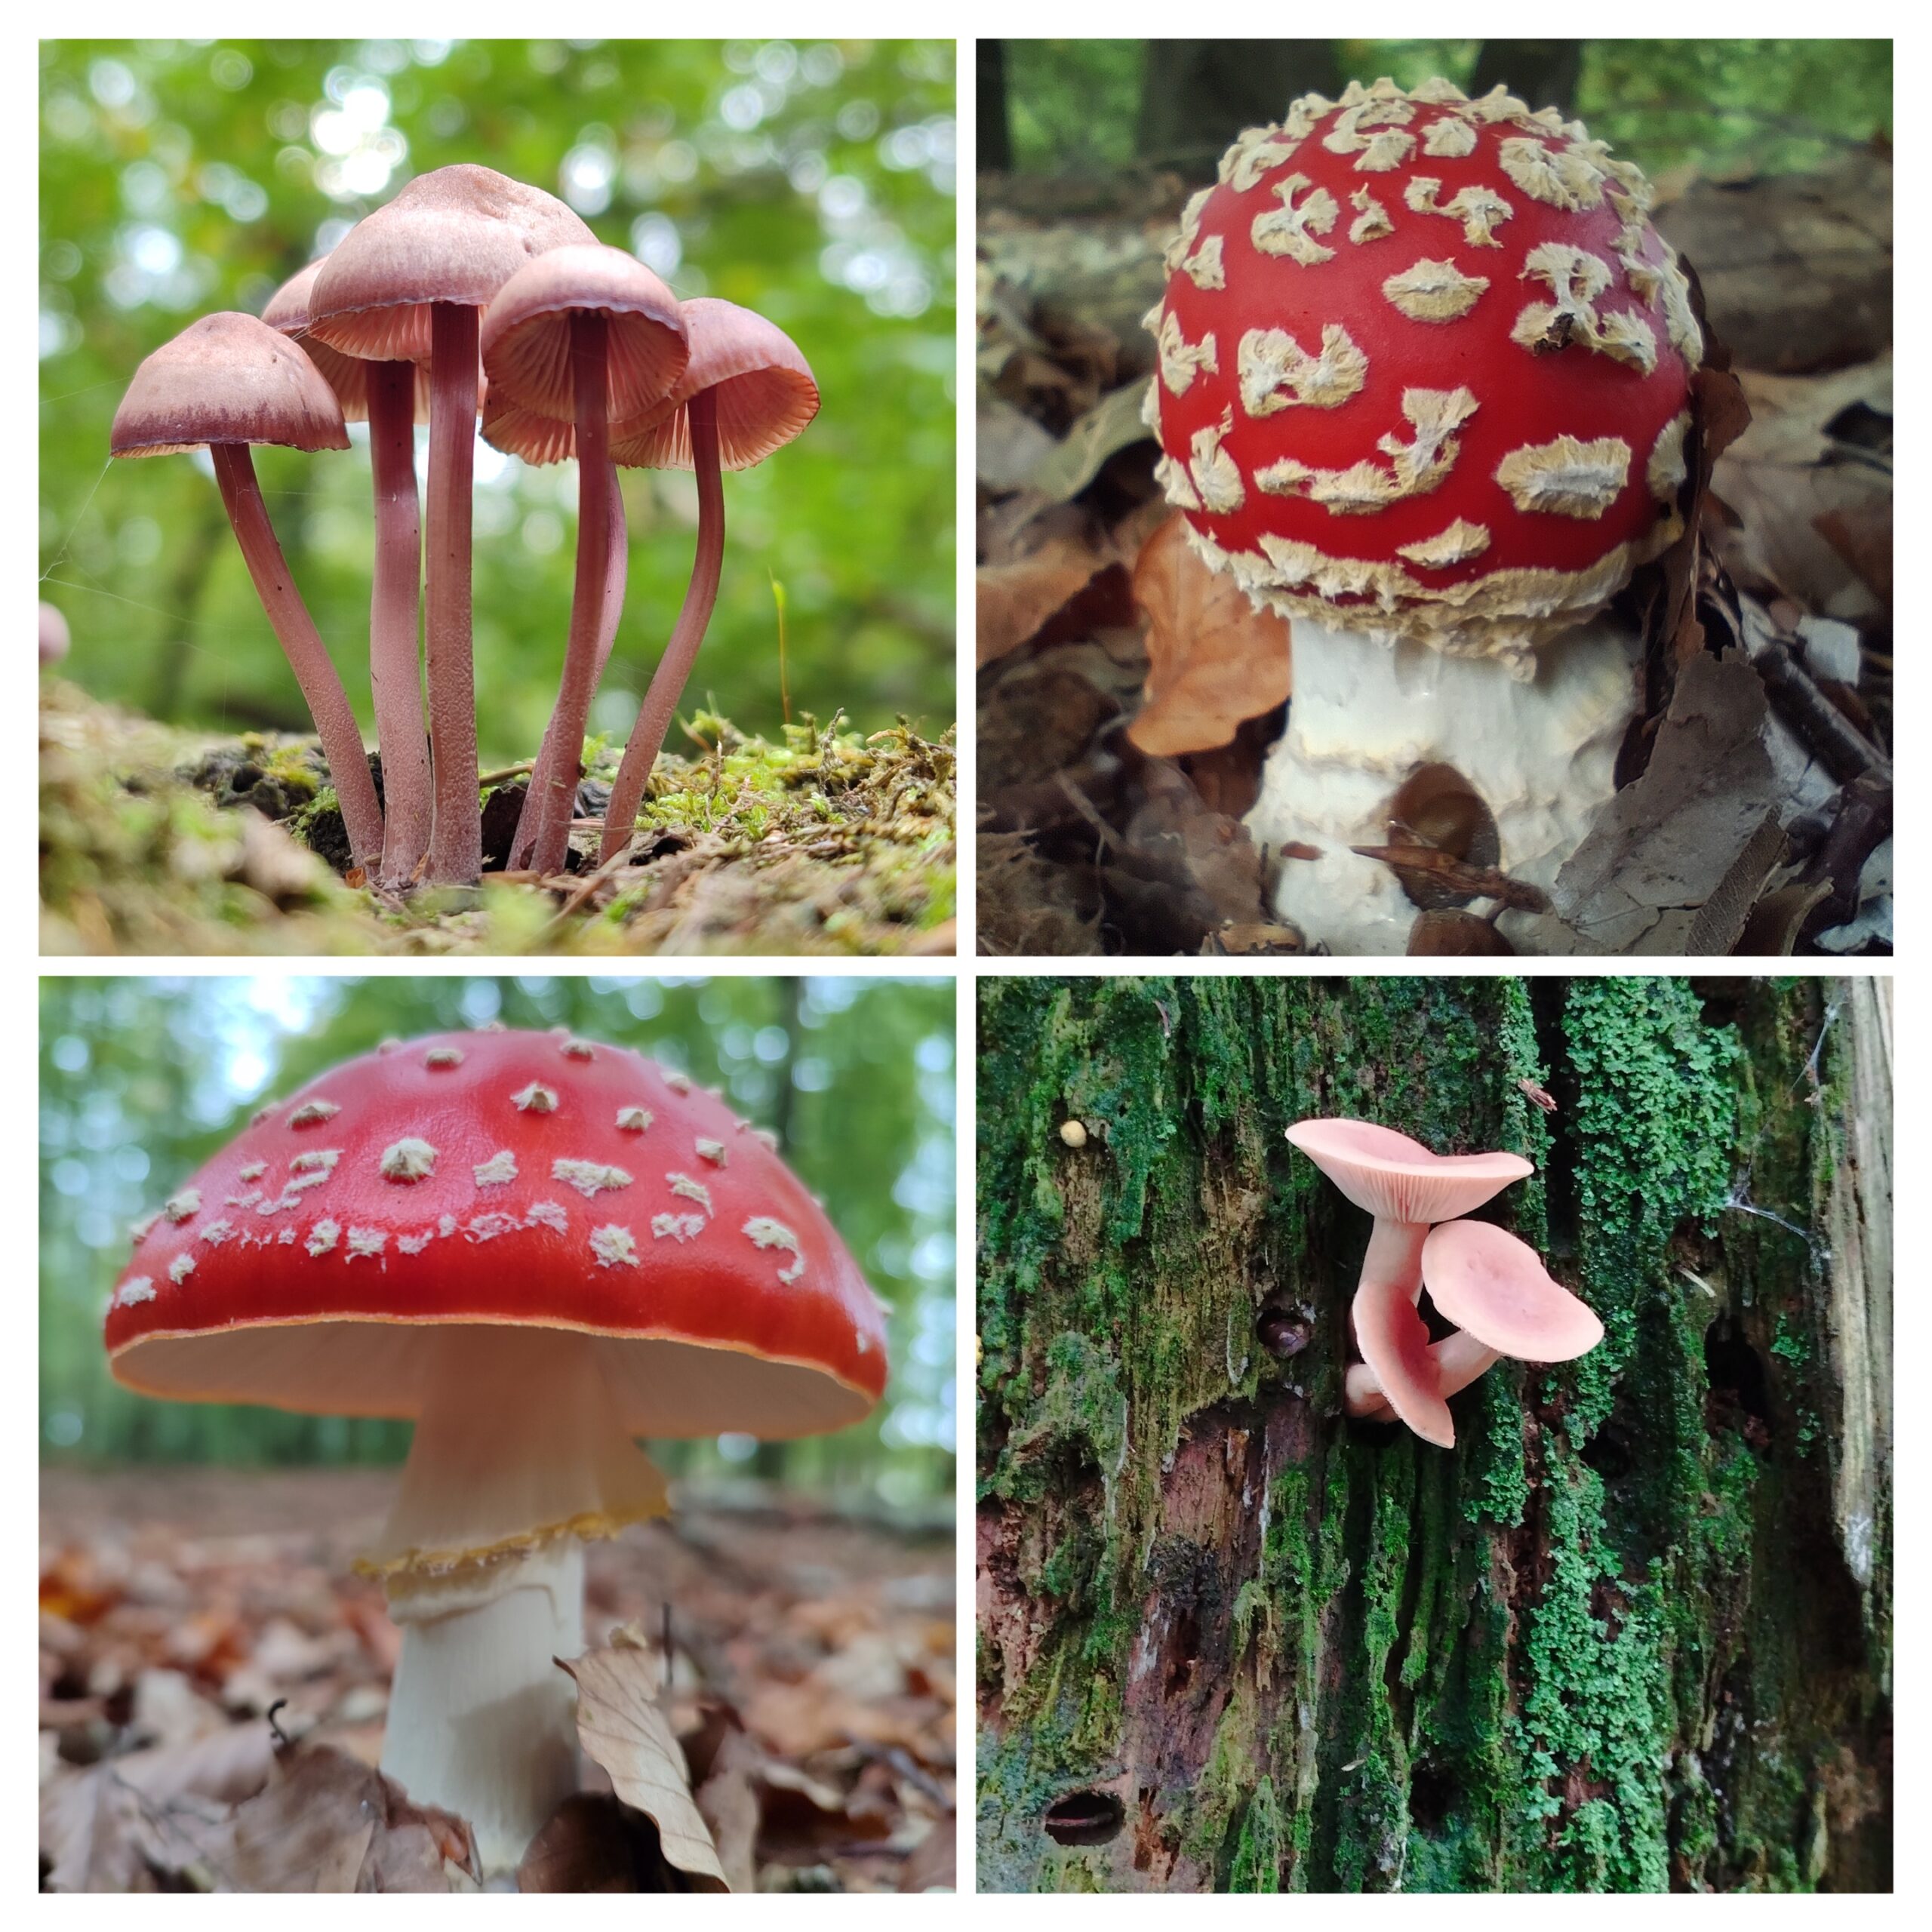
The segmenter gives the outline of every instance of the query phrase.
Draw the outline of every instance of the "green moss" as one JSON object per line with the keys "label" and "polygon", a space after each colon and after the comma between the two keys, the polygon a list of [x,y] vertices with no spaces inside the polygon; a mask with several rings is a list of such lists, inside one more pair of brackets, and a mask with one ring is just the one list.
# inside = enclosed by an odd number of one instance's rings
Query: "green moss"
{"label": "green moss", "polygon": [[1263,1775],[1241,1811],[1234,1854],[1229,1868],[1228,1889],[1235,1893],[1278,1893],[1284,1848],[1282,1823],[1272,1777]]}

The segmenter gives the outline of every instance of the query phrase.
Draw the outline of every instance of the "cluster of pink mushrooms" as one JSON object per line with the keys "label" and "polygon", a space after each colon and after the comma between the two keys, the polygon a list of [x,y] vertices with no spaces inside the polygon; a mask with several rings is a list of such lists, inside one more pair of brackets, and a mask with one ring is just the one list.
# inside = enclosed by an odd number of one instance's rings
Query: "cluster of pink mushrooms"
{"label": "cluster of pink mushrooms", "polygon": [[[700,508],[696,558],[684,605],[632,730],[604,820],[600,860],[615,860],[629,844],[645,785],[699,648],[717,594],[724,541],[721,470],[752,466],[798,435],[817,412],[818,391],[805,359],[783,332],[756,313],[721,300],[678,300],[657,275],[621,250],[604,245],[561,201],[484,167],[460,164],[420,176],[278,291],[261,318],[228,312],[203,317],[141,363],[114,418],[112,454],[146,457],[205,447],[256,589],[306,699],[334,780],[354,864],[386,888],[474,882],[483,866],[472,628],[472,479],[476,424],[492,445],[537,463],[578,460],[579,519],[573,605],[559,691],[510,850],[510,866],[552,875],[566,864],[587,714],[616,637],[626,578],[626,532],[616,466],[695,469]],[[345,420],[368,420],[376,512],[369,666],[383,783],[380,801],[342,680],[288,573],[256,478],[250,446],[264,442],[311,451],[347,448]],[[426,515],[418,509],[413,429],[429,425]],[[427,731],[417,649],[419,583],[423,592]]]}
{"label": "cluster of pink mushrooms", "polygon": [[[1451,1448],[1456,1438],[1447,1398],[1476,1380],[1502,1355],[1547,1364],[1584,1355],[1602,1340],[1602,1324],[1593,1311],[1552,1279],[1532,1247],[1495,1226],[1462,1219],[1534,1169],[1521,1156],[1503,1152],[1441,1156],[1404,1134],[1357,1119],[1302,1120],[1286,1134],[1350,1201],[1374,1217],[1352,1306],[1352,1324],[1361,1360],[1346,1371],[1344,1404],[1349,1415],[1374,1420],[1396,1417],[1427,1442]],[[1418,1306],[1425,1286],[1437,1312],[1457,1328],[1434,1343]]]}

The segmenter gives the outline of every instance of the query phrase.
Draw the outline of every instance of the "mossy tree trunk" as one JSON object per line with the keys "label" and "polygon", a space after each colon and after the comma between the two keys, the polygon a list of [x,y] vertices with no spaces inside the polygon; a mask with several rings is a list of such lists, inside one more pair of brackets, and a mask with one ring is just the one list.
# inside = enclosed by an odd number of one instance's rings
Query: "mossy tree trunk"
{"label": "mossy tree trunk", "polygon": [[[980,989],[980,1886],[995,1890],[1856,1890],[1890,1884],[1890,1012],[1888,981],[1233,977],[984,980]],[[1494,1208],[1604,1319],[1600,1349],[1560,1370],[1502,1363],[1456,1401],[1454,1451],[1340,1414],[1348,1305],[1369,1225],[1282,1137],[1289,1122],[1309,1114],[1357,1114],[1449,1151],[1518,1150],[1539,1171]]]}

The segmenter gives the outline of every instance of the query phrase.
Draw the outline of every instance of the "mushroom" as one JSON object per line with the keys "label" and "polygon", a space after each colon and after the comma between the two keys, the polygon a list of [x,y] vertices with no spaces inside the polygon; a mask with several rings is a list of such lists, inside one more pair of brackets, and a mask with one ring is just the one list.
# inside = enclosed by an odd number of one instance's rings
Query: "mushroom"
{"label": "mushroom", "polygon": [[38,605],[38,663],[42,669],[65,659],[70,648],[70,632],[66,617],[57,605],[42,601]]}
{"label": "mushroom", "polygon": [[263,501],[251,459],[251,445],[272,443],[308,451],[349,447],[340,410],[330,387],[306,355],[260,319],[238,312],[220,312],[198,320],[145,358],[137,370],[112,421],[109,449],[115,457],[149,457],[208,448],[225,507],[261,604],[290,663],[318,732],[340,804],[354,864],[372,872],[380,859],[383,821],[361,734],[340,676],[292,580]]}
{"label": "mushroom", "polygon": [[1304,1119],[1287,1129],[1287,1138],[1309,1158],[1349,1200],[1375,1217],[1351,1309],[1356,1342],[1380,1389],[1401,1419],[1419,1435],[1442,1447],[1454,1446],[1454,1429],[1429,1349],[1427,1329],[1417,1308],[1421,1288],[1423,1246],[1432,1225],[1467,1214],[1534,1170],[1523,1157],[1504,1152],[1440,1156],[1407,1135],[1358,1119]]}
{"label": "mushroom", "polygon": [[699,494],[700,519],[694,567],[684,605],[634,722],[608,807],[599,863],[611,863],[629,844],[645,788],[703,637],[715,599],[721,565],[724,518],[720,470],[750,468],[801,434],[819,411],[818,388],[804,357],[786,334],[763,317],[728,301],[699,297],[682,305],[691,353],[683,377],[669,397],[649,416],[612,430],[612,454],[620,464],[694,469]]}
{"label": "mushroom", "polygon": [[[1446,1398],[1478,1378],[1503,1355],[1541,1364],[1571,1360],[1593,1349],[1604,1337],[1601,1321],[1587,1306],[1552,1279],[1534,1249],[1514,1235],[1486,1223],[1458,1220],[1430,1229],[1420,1254],[1422,1278],[1438,1314],[1459,1325],[1456,1332],[1430,1346],[1441,1395]],[[1374,1417],[1388,1413],[1374,1371],[1366,1363],[1349,1368],[1346,1380],[1346,1405],[1350,1414]]]}
{"label": "mushroom", "polygon": [[107,1312],[104,1338],[117,1380],[163,1398],[263,1403],[312,1414],[414,1417],[417,1427],[393,1511],[365,1564],[381,1577],[403,1638],[383,1750],[382,1767],[415,1798],[466,1818],[489,1868],[510,1866],[577,1782],[573,1693],[552,1660],[583,1649],[583,1543],[663,1512],[665,1485],[633,1435],[795,1437],[853,1424],[878,1401],[887,1375],[882,1311],[824,1214],[776,1153],[718,1097],[629,1050],[555,1034],[488,1031],[435,1035],[349,1060],[256,1118],[142,1225]]}
{"label": "mushroom", "polygon": [[1678,537],[1690,379],[1703,349],[1684,275],[1646,217],[1653,192],[1639,171],[1552,109],[1534,114],[1500,88],[1475,102],[1440,79],[1405,91],[1386,80],[1294,103],[1283,124],[1244,133],[1184,214],[1164,299],[1147,318],[1160,346],[1148,408],[1163,449],[1158,472],[1202,558],[1291,623],[1294,696],[1248,823],[1260,841],[1318,851],[1281,867],[1278,913],[1335,953],[1401,953],[1414,914],[1395,875],[1351,847],[1417,842],[1389,810],[1405,777],[1433,762],[1460,773],[1494,819],[1503,871],[1546,887],[1614,789],[1614,762],[1638,702],[1639,639],[1605,608],[1633,572]]}
{"label": "mushroom", "polygon": [[415,177],[387,205],[363,219],[325,260],[311,291],[310,332],[328,346],[369,360],[428,363],[431,388],[426,558],[426,648],[434,804],[427,878],[432,883],[472,883],[481,873],[481,827],[472,638],[471,500],[479,368],[478,317],[502,286],[528,260],[552,248],[596,239],[581,219],[557,198],[481,166],[461,163]]}
{"label": "mushroom", "polygon": [[620,249],[596,245],[559,248],[531,261],[500,289],[481,324],[481,354],[491,394],[500,404],[571,424],[580,469],[577,549],[571,626],[559,695],[534,771],[510,857],[547,874],[564,866],[589,709],[618,614],[605,610],[614,573],[620,606],[623,539],[612,530],[617,481],[608,451],[611,423],[642,416],[669,395],[688,365],[688,347],[676,300],[659,278]]}
{"label": "mushroom", "polygon": [[415,362],[365,360],[334,349],[309,334],[311,294],[323,259],[309,263],[278,289],[264,308],[262,320],[299,342],[337,395],[345,421],[368,421],[375,525],[369,646],[371,683],[383,782],[384,844],[380,877],[389,886],[408,884],[429,846],[433,812],[429,755],[423,715],[418,640],[421,532],[414,460],[414,424],[429,419],[427,374]]}

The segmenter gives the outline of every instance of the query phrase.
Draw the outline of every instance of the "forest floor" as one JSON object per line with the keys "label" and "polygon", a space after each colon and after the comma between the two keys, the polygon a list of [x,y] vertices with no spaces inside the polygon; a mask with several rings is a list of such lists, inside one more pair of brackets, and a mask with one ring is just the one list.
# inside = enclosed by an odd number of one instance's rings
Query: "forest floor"
{"label": "forest floor", "polygon": [[503,866],[528,779],[528,764],[485,777],[485,879],[478,888],[381,896],[343,876],[348,857],[325,768],[313,740],[259,734],[227,737],[181,731],[100,703],[72,683],[50,676],[41,682],[42,952],[48,954],[950,954],[954,949],[956,847],[953,737],[927,741],[904,726],[867,736],[806,719],[774,746],[703,713],[691,721],[692,756],[660,756],[626,863],[595,866],[597,825],[622,747],[596,747],[580,789],[571,870],[552,878],[487,869]]}
{"label": "forest floor", "polygon": [[[269,1805],[295,1760],[352,1777],[376,1762],[399,1639],[377,1584],[352,1572],[393,1498],[393,1472],[242,1472],[199,1468],[102,1474],[54,1469],[41,1476],[40,1765],[42,1884],[67,1890],[313,1889],[290,1871],[263,1871],[282,1840],[246,1829],[251,1801]],[[669,1687],[661,1699],[734,1890],[871,1891],[945,1888],[953,1884],[955,1593],[951,1529],[903,1527],[834,1514],[746,1484],[588,1549],[585,1633],[593,1648],[628,1625],[669,1646]],[[602,1846],[580,1836],[534,1889],[681,1889],[612,1874]],[[420,1860],[411,1883],[383,1882],[351,1832],[331,1889],[445,1889],[441,1857]],[[300,1846],[305,1877],[318,1868],[315,1816]],[[586,1791],[611,1790],[586,1759]]]}

